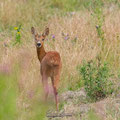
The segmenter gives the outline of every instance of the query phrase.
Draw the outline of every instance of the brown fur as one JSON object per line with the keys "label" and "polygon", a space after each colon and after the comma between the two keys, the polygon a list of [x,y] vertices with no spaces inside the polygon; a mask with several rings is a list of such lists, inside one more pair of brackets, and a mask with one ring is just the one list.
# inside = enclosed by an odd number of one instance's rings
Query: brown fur
{"label": "brown fur", "polygon": [[[60,76],[61,69],[62,65],[60,55],[58,52],[54,51],[52,51],[46,52],[44,48],[44,42],[45,38],[49,33],[49,28],[46,28],[45,32],[41,35],[41,36],[36,33],[34,28],[32,26],[31,30],[32,34],[33,34],[35,39],[35,43],[37,51],[38,58],[41,64],[41,68],[40,66],[41,69],[40,69],[42,77],[42,81],[44,88],[45,94],[45,98],[47,99],[49,91],[48,88],[48,77],[51,77],[52,83],[53,88],[55,97],[56,104],[56,108],[58,111],[58,103],[57,92]],[[40,47],[36,46],[39,44],[40,44]]]}

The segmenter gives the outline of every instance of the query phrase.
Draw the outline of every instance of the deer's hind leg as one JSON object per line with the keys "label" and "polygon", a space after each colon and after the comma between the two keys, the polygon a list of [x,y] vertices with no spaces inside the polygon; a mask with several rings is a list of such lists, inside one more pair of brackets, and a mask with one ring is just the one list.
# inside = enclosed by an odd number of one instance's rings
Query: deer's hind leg
{"label": "deer's hind leg", "polygon": [[52,84],[54,92],[55,99],[56,105],[56,110],[58,110],[58,93],[57,89],[58,91],[59,78],[59,73],[58,75],[51,77],[52,81]]}
{"label": "deer's hind leg", "polygon": [[47,101],[48,96],[49,92],[48,81],[48,77],[45,75],[43,75],[42,78],[42,82],[44,90],[45,96],[45,101]]}

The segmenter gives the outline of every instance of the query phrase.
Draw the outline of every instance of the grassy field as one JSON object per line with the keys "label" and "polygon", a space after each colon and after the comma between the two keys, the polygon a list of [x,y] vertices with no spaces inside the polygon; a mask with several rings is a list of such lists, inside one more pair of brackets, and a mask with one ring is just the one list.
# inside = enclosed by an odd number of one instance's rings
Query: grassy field
{"label": "grassy field", "polygon": [[[82,78],[77,69],[77,66],[82,65],[82,61],[87,61],[94,60],[100,58],[101,63],[107,62],[109,66],[110,70],[114,75],[113,81],[115,88],[119,87],[118,85],[119,79],[114,79],[120,77],[120,36],[120,4],[119,0],[0,0],[0,102],[2,107],[0,107],[0,120],[41,120],[47,119],[45,116],[47,111],[50,107],[54,108],[51,102],[47,105],[44,105],[42,101],[42,91],[40,71],[40,64],[38,60],[36,50],[33,39],[31,33],[31,27],[34,26],[39,33],[43,32],[46,26],[50,28],[50,33],[48,37],[45,42],[45,47],[46,51],[50,51],[54,50],[59,52],[61,56],[63,65],[59,88],[59,93],[62,93],[66,91],[70,90],[74,91],[84,86],[84,82]],[[91,116],[88,120],[92,120]]]}

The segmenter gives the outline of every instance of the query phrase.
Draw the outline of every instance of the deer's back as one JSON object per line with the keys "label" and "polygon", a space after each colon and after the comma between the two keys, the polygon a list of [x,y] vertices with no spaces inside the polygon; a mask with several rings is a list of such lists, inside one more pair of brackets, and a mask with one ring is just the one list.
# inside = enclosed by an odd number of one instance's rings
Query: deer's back
{"label": "deer's back", "polygon": [[61,59],[59,53],[55,51],[49,51],[51,52],[47,52],[45,56],[41,62],[41,74],[45,74],[46,75],[51,76],[55,75],[59,73],[61,69]]}

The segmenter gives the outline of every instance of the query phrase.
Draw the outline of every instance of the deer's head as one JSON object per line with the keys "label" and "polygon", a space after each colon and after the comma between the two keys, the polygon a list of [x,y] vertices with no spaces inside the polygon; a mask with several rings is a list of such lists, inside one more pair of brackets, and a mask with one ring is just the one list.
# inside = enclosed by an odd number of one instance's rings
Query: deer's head
{"label": "deer's head", "polygon": [[46,28],[42,35],[41,35],[37,33],[36,32],[34,27],[31,28],[31,33],[32,33],[35,40],[35,44],[37,48],[41,48],[43,46],[45,38],[46,38],[47,35],[48,37],[49,32],[49,28]]}

